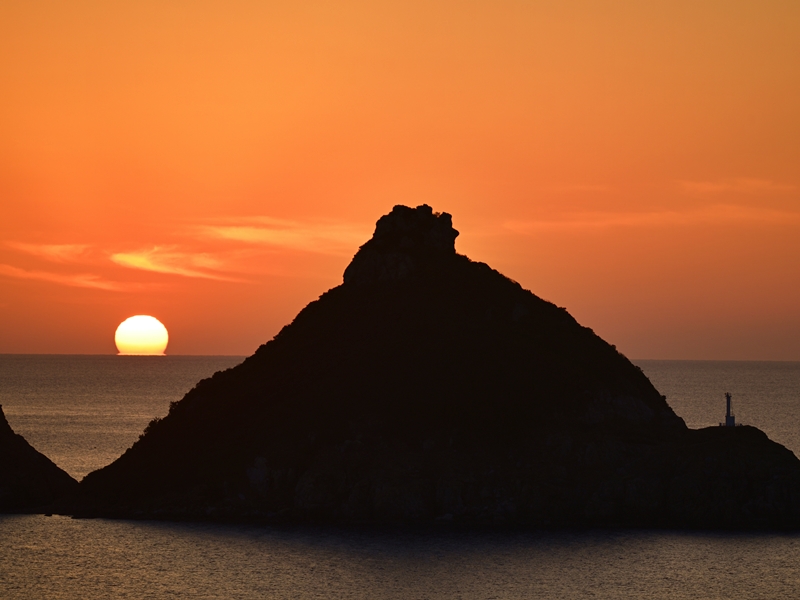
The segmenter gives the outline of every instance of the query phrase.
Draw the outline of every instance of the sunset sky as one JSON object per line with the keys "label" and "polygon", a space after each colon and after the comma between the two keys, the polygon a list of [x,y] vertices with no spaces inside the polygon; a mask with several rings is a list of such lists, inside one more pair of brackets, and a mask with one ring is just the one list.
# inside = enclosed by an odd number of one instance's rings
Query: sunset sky
{"label": "sunset sky", "polygon": [[324,291],[338,284],[352,255],[371,235],[376,220],[397,204],[426,204],[453,215],[458,251],[490,265],[556,304],[632,358],[800,360],[800,1],[681,1],[303,2],[168,0],[46,2],[3,0],[0,14],[0,353],[115,353],[114,330],[127,316],[155,315],[170,331],[168,354],[250,354]]}

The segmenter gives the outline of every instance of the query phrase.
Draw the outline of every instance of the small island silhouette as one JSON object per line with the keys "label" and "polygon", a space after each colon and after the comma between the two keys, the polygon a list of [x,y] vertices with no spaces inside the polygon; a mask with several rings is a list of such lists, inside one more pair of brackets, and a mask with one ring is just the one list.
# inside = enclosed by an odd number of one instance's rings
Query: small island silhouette
{"label": "small island silhouette", "polygon": [[201,381],[161,419],[152,420],[138,441],[115,462],[86,476],[77,493],[57,504],[56,511],[77,516],[351,523],[450,523],[542,527],[626,526],[635,527],[797,529],[800,525],[800,460],[752,426],[689,430],[639,368],[560,307],[541,299],[488,266],[456,253],[451,215],[423,206],[398,206],[378,221],[373,237],[361,247],[345,271],[344,282],[305,307],[292,322],[238,366]]}
{"label": "small island silhouette", "polygon": [[79,483],[42,454],[37,451],[21,436],[13,432],[0,405],[0,513],[17,512],[36,512],[40,509],[46,510],[54,501],[74,493]]}

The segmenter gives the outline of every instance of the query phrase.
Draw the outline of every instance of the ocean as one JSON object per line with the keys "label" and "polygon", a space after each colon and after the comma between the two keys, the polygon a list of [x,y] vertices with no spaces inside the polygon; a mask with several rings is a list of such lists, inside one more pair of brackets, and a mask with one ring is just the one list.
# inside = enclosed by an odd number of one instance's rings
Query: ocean
{"label": "ocean", "polygon": [[242,362],[245,357],[173,356],[0,355],[0,401],[9,423],[16,433],[23,435],[29,443],[78,480],[90,472],[110,463],[135,442],[151,419],[167,415],[170,402],[179,400],[200,380]]}
{"label": "ocean", "polygon": [[[89,520],[33,515],[0,515],[0,599],[193,598],[424,598],[428,599],[549,598],[800,598],[800,534],[595,530],[579,532],[455,532],[445,526],[424,531],[396,529],[374,530]],[[180,399],[198,380],[241,362],[242,357],[153,357],[0,355],[0,402],[13,429],[77,479],[113,460],[134,442],[150,419],[166,415],[170,402]],[[725,417],[725,391],[732,394],[737,421],[758,427],[800,456],[800,362],[636,361],[690,428],[715,425]]]}

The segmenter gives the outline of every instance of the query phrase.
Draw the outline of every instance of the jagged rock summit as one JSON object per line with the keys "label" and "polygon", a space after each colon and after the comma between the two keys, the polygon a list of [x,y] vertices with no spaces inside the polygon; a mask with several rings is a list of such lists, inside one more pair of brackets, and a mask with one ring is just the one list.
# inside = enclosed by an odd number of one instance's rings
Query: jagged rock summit
{"label": "jagged rock summit", "polygon": [[73,478],[28,444],[24,437],[14,433],[8,422],[0,405],[0,513],[26,511],[48,506],[54,501],[75,491],[78,484]]}
{"label": "jagged rock summit", "polygon": [[540,527],[624,525],[628,526],[797,528],[800,524],[800,460],[750,427],[689,430],[639,368],[562,309],[538,297],[487,266],[456,253],[451,218],[424,205],[416,208],[398,206],[378,221],[373,238],[362,246],[344,273],[344,282],[308,305],[281,332],[240,365],[200,382],[160,420],[153,420],[137,443],[113,463],[81,481],[83,500],[70,509],[75,514],[169,518],[287,519],[345,522],[421,522],[502,523]]}
{"label": "jagged rock summit", "polygon": [[374,282],[401,280],[412,275],[432,262],[442,261],[455,256],[455,240],[459,233],[452,226],[452,217],[447,213],[434,213],[431,207],[423,205],[414,209],[399,205],[394,207],[391,213],[380,218],[372,238],[361,247],[344,273],[344,282],[352,284],[367,284]]}

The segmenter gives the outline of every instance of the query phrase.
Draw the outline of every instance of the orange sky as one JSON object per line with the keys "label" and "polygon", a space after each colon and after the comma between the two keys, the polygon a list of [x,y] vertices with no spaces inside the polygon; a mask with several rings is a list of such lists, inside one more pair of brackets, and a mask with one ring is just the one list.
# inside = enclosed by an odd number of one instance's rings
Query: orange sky
{"label": "orange sky", "polygon": [[453,213],[459,251],[491,265],[569,312],[632,358],[800,360],[800,2],[565,1],[419,2],[94,1],[54,2],[4,0],[0,13],[0,353],[113,353],[115,326],[132,314],[156,315],[170,330],[170,354],[250,354],[310,301],[341,281],[342,271],[377,219],[399,202]]}

